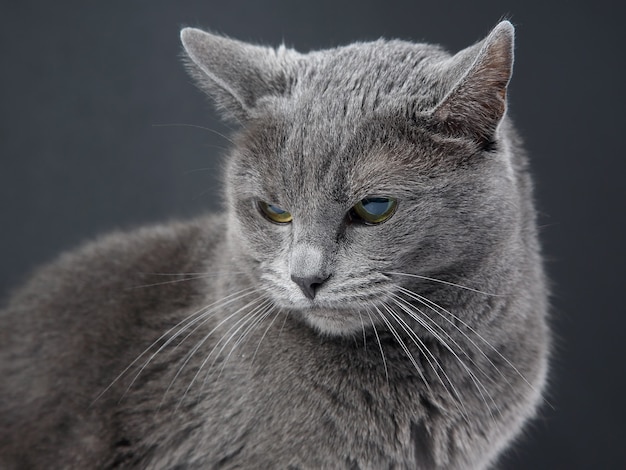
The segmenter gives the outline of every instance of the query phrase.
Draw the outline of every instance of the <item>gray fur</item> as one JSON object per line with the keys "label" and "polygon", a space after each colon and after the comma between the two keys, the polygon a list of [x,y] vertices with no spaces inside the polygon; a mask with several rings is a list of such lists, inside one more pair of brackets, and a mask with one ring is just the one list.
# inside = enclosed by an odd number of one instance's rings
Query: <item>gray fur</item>
{"label": "gray fur", "polygon": [[[489,467],[519,433],[540,402],[547,366],[546,291],[538,244],[527,161],[506,112],[506,92],[513,61],[513,27],[504,21],[483,41],[452,56],[436,46],[381,40],[306,54],[254,46],[193,29],[181,31],[191,73],[229,117],[241,123],[226,168],[226,212],[192,221],[109,235],[62,257],[40,271],[11,299],[1,315],[0,468],[240,468],[461,469]],[[350,216],[352,205],[369,195],[396,197],[397,213],[380,225],[364,225]],[[260,214],[256,203],[260,200],[285,208],[294,216],[291,224],[275,225]],[[291,277],[319,277],[314,299],[307,298]]]}

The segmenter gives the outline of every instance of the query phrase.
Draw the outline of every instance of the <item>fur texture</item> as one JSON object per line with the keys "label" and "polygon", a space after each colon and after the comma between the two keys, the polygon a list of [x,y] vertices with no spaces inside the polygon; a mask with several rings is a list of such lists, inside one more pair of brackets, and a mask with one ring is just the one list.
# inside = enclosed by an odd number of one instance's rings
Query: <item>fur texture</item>
{"label": "fur texture", "polygon": [[[181,35],[191,73],[229,118],[240,123],[225,171],[226,212],[192,221],[109,235],[72,252],[36,273],[1,312],[0,468],[359,468],[476,469],[489,467],[535,413],[545,381],[547,360],[546,291],[538,244],[527,161],[506,112],[506,90],[513,64],[513,26],[503,21],[481,42],[452,56],[434,45],[382,40],[305,54],[256,46],[188,28]],[[382,223],[367,224],[354,213],[355,205],[372,197],[396,199],[395,213]],[[261,213],[260,202],[289,212],[292,221],[277,225]]]}

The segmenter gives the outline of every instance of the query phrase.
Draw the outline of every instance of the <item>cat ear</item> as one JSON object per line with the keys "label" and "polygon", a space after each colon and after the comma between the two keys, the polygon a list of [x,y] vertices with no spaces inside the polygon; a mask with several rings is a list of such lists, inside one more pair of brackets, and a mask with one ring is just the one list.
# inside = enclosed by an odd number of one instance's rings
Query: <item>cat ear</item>
{"label": "cat ear", "polygon": [[510,22],[502,21],[491,32],[485,40],[478,44],[462,51],[453,57],[453,66],[469,66],[450,91],[432,113],[433,116],[446,133],[457,136],[461,135],[469,137],[485,145],[493,141],[495,132],[506,110],[506,93],[512,70],[513,62],[514,28]]}
{"label": "cat ear", "polygon": [[276,50],[268,47],[257,46],[209,33],[193,28],[184,28],[181,32],[181,39],[187,58],[186,64],[189,72],[201,89],[213,98],[218,108],[224,112],[225,116],[241,122],[249,118],[254,112],[262,98],[269,96],[279,96],[286,93],[289,81],[287,77],[286,66],[297,53],[282,47]]}

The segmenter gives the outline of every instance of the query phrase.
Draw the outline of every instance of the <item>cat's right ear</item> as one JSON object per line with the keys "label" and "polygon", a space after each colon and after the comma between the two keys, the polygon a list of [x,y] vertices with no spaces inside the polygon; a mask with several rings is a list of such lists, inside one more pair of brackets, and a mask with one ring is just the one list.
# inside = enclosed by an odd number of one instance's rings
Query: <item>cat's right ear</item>
{"label": "cat's right ear", "polygon": [[243,123],[256,113],[264,97],[285,95],[289,90],[290,82],[288,74],[289,66],[298,54],[294,51],[281,47],[277,49],[253,45],[193,28],[184,28],[181,32],[181,39],[186,55],[186,64],[189,72],[196,82],[213,100],[226,117]]}

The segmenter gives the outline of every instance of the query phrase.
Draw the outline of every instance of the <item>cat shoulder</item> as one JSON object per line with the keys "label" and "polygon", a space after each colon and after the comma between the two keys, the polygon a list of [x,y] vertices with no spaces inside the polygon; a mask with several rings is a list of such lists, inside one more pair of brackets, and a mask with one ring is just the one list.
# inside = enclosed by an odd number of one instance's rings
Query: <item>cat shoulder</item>
{"label": "cat shoulder", "polygon": [[[219,216],[213,215],[186,221],[179,221],[127,230],[118,230],[98,237],[62,254],[36,271],[20,290],[15,292],[9,301],[7,310],[21,309],[49,310],[59,302],[79,305],[83,300],[92,302],[113,301],[122,297],[128,292],[133,292],[133,297],[138,298],[137,291],[145,290],[147,296],[166,292],[168,283],[210,268],[212,254],[223,236],[224,228]],[[152,285],[166,286],[159,289],[149,289]]]}

